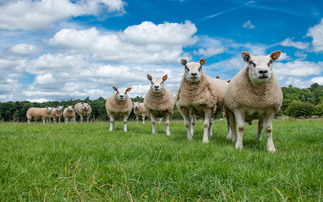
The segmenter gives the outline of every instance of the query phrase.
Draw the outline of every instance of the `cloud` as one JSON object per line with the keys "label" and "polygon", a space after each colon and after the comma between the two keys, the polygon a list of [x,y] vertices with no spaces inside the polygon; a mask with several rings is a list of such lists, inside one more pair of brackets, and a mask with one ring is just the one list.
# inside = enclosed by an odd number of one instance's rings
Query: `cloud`
{"label": "cloud", "polygon": [[223,53],[226,49],[223,47],[216,48],[214,47],[209,47],[211,48],[203,49],[199,49],[198,51],[194,51],[194,54],[199,55],[205,56],[206,57],[210,57]]}
{"label": "cloud", "polygon": [[288,38],[286,39],[280,43],[280,45],[290,47],[294,47],[298,49],[307,49],[309,47],[309,43],[299,42],[294,42],[292,41],[293,39]]}
{"label": "cloud", "polygon": [[278,60],[279,61],[287,60],[291,60],[290,55],[289,57],[286,53],[282,52],[281,53],[281,54]]}
{"label": "cloud", "polygon": [[75,17],[85,15],[97,15],[101,12],[116,12],[123,13],[125,12],[124,8],[125,4],[122,0],[91,0],[77,1],[74,3],[67,0],[41,0],[37,1],[29,0],[23,1],[10,1],[6,4],[0,5],[0,29],[13,30],[45,30],[55,25],[55,23],[61,20],[71,17]]}
{"label": "cloud", "polygon": [[20,55],[29,55],[37,53],[40,51],[39,48],[31,44],[27,44],[23,43],[22,44],[18,44],[11,47],[10,50],[12,53]]}
{"label": "cloud", "polygon": [[308,32],[307,32],[306,36],[312,37],[313,38],[312,43],[314,53],[315,52],[322,52],[323,50],[323,19],[321,19],[321,22],[313,27],[309,28]]}
{"label": "cloud", "polygon": [[323,69],[323,62],[318,62],[318,63],[306,61],[294,61],[285,63],[278,62],[273,66],[275,74],[276,74],[282,79],[288,77],[306,77],[312,75],[319,75],[322,73]]}
{"label": "cloud", "polygon": [[249,29],[255,29],[255,25],[252,25],[250,20],[247,21],[247,22],[242,25],[242,27]]}
{"label": "cloud", "polygon": [[323,85],[323,77],[315,77],[310,80],[314,83],[318,83],[319,85]]}

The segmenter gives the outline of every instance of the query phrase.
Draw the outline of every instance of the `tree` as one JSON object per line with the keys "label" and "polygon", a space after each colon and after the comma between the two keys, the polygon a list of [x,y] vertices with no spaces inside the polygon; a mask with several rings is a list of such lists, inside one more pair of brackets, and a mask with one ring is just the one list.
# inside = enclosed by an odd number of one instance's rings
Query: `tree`
{"label": "tree", "polygon": [[286,114],[293,117],[298,118],[302,117],[307,118],[311,117],[313,114],[314,109],[314,105],[308,102],[304,102],[295,100],[291,102],[291,103],[288,107],[286,111]]}

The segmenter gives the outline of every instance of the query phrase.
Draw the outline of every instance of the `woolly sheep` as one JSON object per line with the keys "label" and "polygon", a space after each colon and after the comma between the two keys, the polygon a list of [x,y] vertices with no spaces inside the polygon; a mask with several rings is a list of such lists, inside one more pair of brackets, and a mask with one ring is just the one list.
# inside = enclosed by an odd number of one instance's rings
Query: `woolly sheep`
{"label": "woolly sheep", "polygon": [[[246,52],[242,52],[242,59],[249,64],[235,76],[230,83],[225,96],[225,106],[230,126],[228,130],[228,139],[232,138],[232,142],[236,141],[235,147],[238,149],[243,149],[243,136],[245,129],[245,122],[251,123],[252,120],[259,119],[257,140],[261,141],[261,134],[264,127],[267,135],[267,151],[272,152],[276,152],[272,137],[272,120],[274,116],[279,110],[281,106],[283,98],[282,92],[272,70],[272,63],[280,57],[281,51],[275,51],[267,56],[252,56]],[[236,135],[236,123],[238,126],[238,139]]]}
{"label": "woolly sheep", "polygon": [[110,121],[110,129],[108,130],[112,131],[115,127],[115,117],[119,116],[123,117],[123,129],[126,133],[127,131],[127,120],[132,110],[132,102],[130,98],[127,94],[131,89],[132,88],[123,89],[119,89],[118,91],[117,87],[113,86],[113,88],[116,92],[110,96],[107,100],[105,105]]}
{"label": "woolly sheep", "polygon": [[174,103],[174,98],[172,94],[169,90],[164,87],[164,83],[167,79],[167,74],[162,77],[162,79],[154,79],[148,74],[147,73],[147,77],[151,84],[150,89],[148,90],[144,99],[144,105],[147,110],[149,115],[150,115],[152,126],[152,133],[155,134],[156,132],[155,127],[156,117],[165,117],[165,131],[167,136],[171,135],[170,134],[169,128],[170,124],[170,119],[173,113]]}
{"label": "woolly sheep", "polygon": [[63,117],[66,125],[68,123],[68,119],[70,119],[70,121],[76,123],[76,114],[74,109],[73,106],[67,106],[63,111]]}
{"label": "woolly sheep", "polygon": [[225,91],[228,85],[226,81],[209,77],[203,72],[202,67],[205,64],[206,60],[202,59],[198,62],[192,62],[188,63],[184,58],[180,61],[185,68],[185,72],[182,79],[179,89],[176,96],[176,105],[178,109],[184,118],[184,122],[187,132],[188,139],[191,140],[193,139],[193,135],[195,123],[195,116],[200,116],[204,118],[203,124],[204,128],[203,143],[209,143],[209,137],[212,136],[212,117],[217,114],[221,113],[223,111],[224,101],[224,97]]}
{"label": "woolly sheep", "polygon": [[60,124],[60,120],[62,116],[63,112],[63,106],[58,106],[57,108],[53,108],[52,119],[53,117],[54,123],[56,123],[57,119]]}
{"label": "woolly sheep", "polygon": [[75,112],[80,116],[80,122],[83,123],[83,117],[86,116],[87,118],[87,123],[89,123],[89,119],[91,115],[92,111],[91,106],[87,103],[83,103],[84,102],[80,103],[77,103],[74,107]]}
{"label": "woolly sheep", "polygon": [[43,124],[45,124],[46,119],[50,119],[52,116],[53,109],[52,107],[40,108],[32,107],[27,110],[26,115],[28,124],[30,124],[30,121],[32,118],[37,119],[42,119]]}
{"label": "woolly sheep", "polygon": [[137,123],[138,123],[139,117],[139,116],[142,117],[143,123],[144,125],[145,123],[145,117],[148,116],[148,113],[143,103],[135,102],[133,103],[134,107],[134,113],[136,116]]}

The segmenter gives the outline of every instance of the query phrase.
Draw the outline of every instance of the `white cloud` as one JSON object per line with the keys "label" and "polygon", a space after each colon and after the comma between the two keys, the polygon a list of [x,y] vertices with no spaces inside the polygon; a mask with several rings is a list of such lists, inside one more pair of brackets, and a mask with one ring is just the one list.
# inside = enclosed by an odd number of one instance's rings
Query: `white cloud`
{"label": "white cloud", "polygon": [[198,55],[202,55],[206,57],[210,57],[223,53],[226,49],[223,47],[216,48],[214,47],[209,47],[211,48],[203,49],[199,49],[198,51],[194,51],[194,54]]}
{"label": "white cloud", "polygon": [[250,20],[247,21],[247,22],[242,25],[242,27],[249,29],[255,29],[255,25],[252,25]]}
{"label": "white cloud", "polygon": [[278,60],[278,61],[291,60],[291,59],[286,53],[282,52],[281,53],[281,54]]}
{"label": "white cloud", "polygon": [[323,77],[315,77],[310,80],[314,83],[318,83],[319,85],[323,85]]}
{"label": "white cloud", "polygon": [[299,42],[294,42],[292,41],[293,39],[288,38],[286,39],[280,43],[280,45],[288,47],[294,47],[298,49],[307,49],[309,47],[309,43]]}
{"label": "white cloud", "polygon": [[277,62],[279,63],[274,64],[274,70],[275,74],[279,76],[279,80],[287,77],[304,77],[312,75],[319,75],[322,73],[323,69],[323,62],[318,62],[318,63],[306,61],[294,61],[290,62],[284,63]]}
{"label": "white cloud", "polygon": [[313,38],[312,43],[314,53],[315,52],[322,52],[323,50],[323,19],[321,19],[321,22],[313,27],[309,28],[309,29],[306,36],[312,37]]}
{"label": "white cloud", "polygon": [[27,55],[34,54],[38,52],[39,52],[39,48],[31,44],[27,44],[23,43],[22,44],[18,44],[14,46],[11,47],[10,50],[12,53],[22,55]]}
{"label": "white cloud", "polygon": [[66,18],[79,16],[86,15],[97,15],[101,12],[116,12],[125,13],[124,9],[125,3],[121,0],[88,0],[78,1],[74,3],[67,0],[41,0],[37,1],[29,0],[25,0],[23,1],[11,1],[6,4],[0,6],[0,29],[17,30],[15,29],[28,30],[43,30],[47,29],[51,27],[57,22]]}

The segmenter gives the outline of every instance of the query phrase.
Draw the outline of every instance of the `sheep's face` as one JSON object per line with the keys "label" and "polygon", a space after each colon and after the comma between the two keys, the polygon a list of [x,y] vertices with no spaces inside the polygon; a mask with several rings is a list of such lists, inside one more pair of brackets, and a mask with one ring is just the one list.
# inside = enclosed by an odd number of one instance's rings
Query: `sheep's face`
{"label": "sheep's face", "polygon": [[67,111],[72,112],[74,110],[73,107],[74,106],[67,106]]}
{"label": "sheep's face", "polygon": [[139,109],[139,102],[134,102],[133,105],[134,105],[134,109]]}
{"label": "sheep's face", "polygon": [[161,79],[159,78],[157,79],[153,78],[148,74],[147,73],[147,78],[150,82],[151,80],[151,84],[150,88],[153,94],[159,94],[163,92],[164,90],[164,83],[167,79],[168,78],[167,74],[162,77]]}
{"label": "sheep's face", "polygon": [[52,107],[47,107],[47,112],[48,114],[52,113],[53,109]]}
{"label": "sheep's face", "polygon": [[86,111],[89,109],[89,104],[87,103],[82,103],[82,108],[85,112]]}
{"label": "sheep's face", "polygon": [[119,102],[126,100],[127,98],[127,91],[128,93],[131,89],[132,88],[122,89],[117,89],[114,85],[113,88],[117,93],[117,101],[121,101]]}
{"label": "sheep's face", "polygon": [[200,81],[202,74],[202,65],[204,65],[206,61],[205,59],[202,59],[198,62],[191,62],[189,63],[184,59],[181,60],[182,65],[184,65],[185,69],[185,73],[184,75],[187,81],[188,80],[190,82],[196,82]]}
{"label": "sheep's face", "polygon": [[275,61],[280,57],[281,51],[276,51],[267,56],[252,56],[248,53],[246,52],[242,52],[242,57],[244,61],[248,63],[248,69],[249,77],[252,82],[260,85],[263,84],[267,83],[271,78],[273,73],[272,68],[273,61]]}
{"label": "sheep's face", "polygon": [[57,111],[62,111],[63,110],[63,106],[58,106],[57,109]]}

